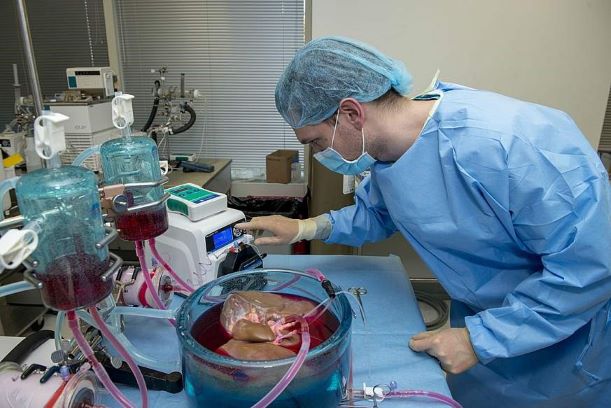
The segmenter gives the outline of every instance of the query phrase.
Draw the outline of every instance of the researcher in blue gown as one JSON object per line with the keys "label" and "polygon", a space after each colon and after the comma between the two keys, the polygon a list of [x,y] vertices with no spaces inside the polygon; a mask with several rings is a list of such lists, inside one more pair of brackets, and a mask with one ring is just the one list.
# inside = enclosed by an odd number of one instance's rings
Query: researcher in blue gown
{"label": "researcher in blue gown", "polygon": [[418,334],[409,339],[410,348],[436,357],[446,371],[453,396],[466,407],[611,407],[611,230],[608,173],[572,119],[562,111],[489,92],[437,81],[428,90],[414,98],[407,98],[412,79],[403,64],[360,42],[330,36],[312,41],[297,53],[280,78],[276,90],[276,108],[294,130],[300,142],[312,146],[315,158],[328,168],[344,175],[371,171],[356,191],[354,205],[307,220],[294,220],[279,216],[255,218],[241,227],[272,232],[272,237],[259,238],[259,244],[288,243],[303,239],[315,239],[356,246],[385,239],[398,230],[423,259],[452,298],[451,313],[452,328]]}

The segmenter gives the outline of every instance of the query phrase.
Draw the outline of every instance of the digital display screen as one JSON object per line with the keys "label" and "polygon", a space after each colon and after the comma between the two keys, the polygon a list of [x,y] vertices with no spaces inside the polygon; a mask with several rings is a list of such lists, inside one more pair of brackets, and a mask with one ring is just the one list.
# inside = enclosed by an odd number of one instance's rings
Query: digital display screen
{"label": "digital display screen", "polygon": [[213,244],[214,249],[221,248],[229,243],[233,240],[233,236],[232,227],[228,227],[224,229],[217,232],[212,236]]}

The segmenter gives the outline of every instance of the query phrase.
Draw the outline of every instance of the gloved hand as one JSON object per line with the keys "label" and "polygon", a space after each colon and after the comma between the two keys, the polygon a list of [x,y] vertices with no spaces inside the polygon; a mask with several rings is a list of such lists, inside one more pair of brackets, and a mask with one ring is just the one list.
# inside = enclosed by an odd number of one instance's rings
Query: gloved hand
{"label": "gloved hand", "polygon": [[451,328],[434,331],[419,333],[411,338],[409,345],[412,350],[419,352],[425,352],[434,357],[439,361],[444,371],[453,374],[458,374],[464,372],[478,363],[478,359],[473,349],[467,328]]}
{"label": "gloved hand", "polygon": [[299,234],[299,222],[304,220],[293,219],[277,215],[271,215],[273,216],[253,217],[250,222],[235,224],[236,228],[247,230],[256,237],[260,231],[265,232],[271,232],[273,236],[269,237],[259,237],[254,240],[255,245],[263,245],[270,244],[274,245],[289,244],[296,242]]}

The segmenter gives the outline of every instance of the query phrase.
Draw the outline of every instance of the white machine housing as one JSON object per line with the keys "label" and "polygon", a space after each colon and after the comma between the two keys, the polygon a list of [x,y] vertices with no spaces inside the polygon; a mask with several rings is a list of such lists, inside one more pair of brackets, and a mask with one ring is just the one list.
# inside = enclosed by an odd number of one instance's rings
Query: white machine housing
{"label": "white machine housing", "polygon": [[[111,101],[75,102],[71,103],[65,102],[49,103],[49,107],[51,111],[63,114],[70,117],[64,124],[66,143],[66,150],[59,155],[63,164],[71,164],[74,159],[84,150],[92,146],[101,144],[110,139],[116,138],[121,136],[121,131],[113,126],[111,110]],[[85,161],[85,165],[90,169],[96,171],[101,171],[101,162],[98,156],[94,155]]]}
{"label": "white machine housing", "polygon": [[67,83],[69,89],[75,89],[91,91],[102,91],[102,95],[105,97],[110,97],[114,95],[114,80],[113,82],[114,73],[110,67],[75,67],[75,68],[66,68]]}
{"label": "white machine housing", "polygon": [[[155,239],[157,249],[162,257],[166,259],[178,275],[195,288],[199,287],[217,277],[220,264],[224,261],[231,248],[242,243],[251,244],[252,236],[243,233],[243,231],[235,228],[235,224],[246,220],[244,213],[235,209],[228,208],[223,211],[195,222],[180,213],[168,212],[169,222],[169,228],[165,233]],[[146,246],[146,257],[149,265],[154,264],[148,246]]]}
{"label": "white machine housing", "polygon": [[180,213],[187,217],[192,221],[198,221],[227,209],[227,196],[221,193],[210,191],[191,183],[187,183],[166,189],[166,192],[170,193],[171,197],[167,202],[168,211]]}
{"label": "white machine housing", "polygon": [[[0,210],[4,212],[4,211],[8,211],[11,207],[11,199],[9,194],[7,192],[2,200],[0,204]],[[0,165],[0,182],[7,178],[11,178],[9,177],[11,176],[6,174],[6,170],[2,164],[1,162]]]}

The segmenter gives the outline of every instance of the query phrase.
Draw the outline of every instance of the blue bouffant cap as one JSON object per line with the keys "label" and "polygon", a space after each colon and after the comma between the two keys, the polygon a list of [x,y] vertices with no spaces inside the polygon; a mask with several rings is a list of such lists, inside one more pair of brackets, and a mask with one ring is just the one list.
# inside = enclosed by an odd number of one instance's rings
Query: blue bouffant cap
{"label": "blue bouffant cap", "polygon": [[370,102],[382,96],[392,88],[402,95],[407,95],[411,89],[412,78],[403,63],[386,56],[374,48],[358,41],[339,37],[325,37],[311,41],[298,51],[281,76],[277,84],[275,94],[276,108],[290,126],[296,128],[318,124],[332,116],[337,110],[342,99],[351,97],[361,102]]}

